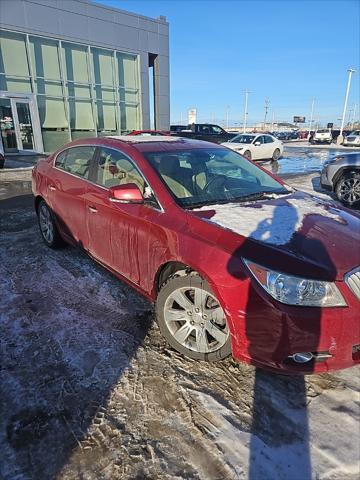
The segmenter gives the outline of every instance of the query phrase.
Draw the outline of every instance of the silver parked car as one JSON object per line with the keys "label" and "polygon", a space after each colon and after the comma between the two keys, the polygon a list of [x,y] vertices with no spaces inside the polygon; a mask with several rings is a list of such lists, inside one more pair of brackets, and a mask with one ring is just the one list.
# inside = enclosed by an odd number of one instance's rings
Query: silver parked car
{"label": "silver parked car", "polygon": [[334,191],[338,199],[344,204],[349,207],[356,207],[360,206],[360,153],[347,153],[338,155],[329,161],[325,163],[321,175],[321,186],[326,189]]}

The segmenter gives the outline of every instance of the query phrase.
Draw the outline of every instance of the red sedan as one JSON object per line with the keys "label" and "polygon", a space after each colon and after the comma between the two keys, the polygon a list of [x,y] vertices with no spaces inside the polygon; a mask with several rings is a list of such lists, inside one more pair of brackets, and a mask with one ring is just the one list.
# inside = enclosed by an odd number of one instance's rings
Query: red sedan
{"label": "red sedan", "polygon": [[94,259],[156,303],[156,316],[162,334],[176,350],[194,359],[212,361],[222,359],[231,354],[238,360],[285,373],[323,372],[352,366],[360,361],[360,257],[359,244],[360,220],[357,215],[335,204],[287,187],[283,182],[235,152],[219,145],[176,137],[165,138],[128,136],[76,140],[36,165],[33,171],[33,192],[43,241],[51,248],[66,242],[81,246]]}

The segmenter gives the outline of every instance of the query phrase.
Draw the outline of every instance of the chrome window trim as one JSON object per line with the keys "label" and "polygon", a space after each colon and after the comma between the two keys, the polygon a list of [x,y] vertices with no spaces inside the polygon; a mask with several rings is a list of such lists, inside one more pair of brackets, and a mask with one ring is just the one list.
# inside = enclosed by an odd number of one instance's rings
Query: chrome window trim
{"label": "chrome window trim", "polygon": [[[59,155],[72,148],[81,147],[95,147],[95,152],[97,148],[105,148],[119,152],[123,154],[140,174],[144,179],[146,183],[151,189],[156,201],[160,208],[154,208],[156,207],[148,204],[146,206],[163,214],[165,211],[161,203],[158,199],[154,192],[154,190],[151,186],[147,178],[142,171],[134,161],[127,154],[120,150],[116,148],[108,146],[104,144],[76,144],[78,145],[73,145],[66,148],[57,153],[52,162],[52,167],[57,170],[70,175],[76,178],[83,180],[104,190],[109,191],[109,188],[104,186],[85,178],[67,171],[56,166],[55,164]],[[92,161],[95,159],[93,154]]]}

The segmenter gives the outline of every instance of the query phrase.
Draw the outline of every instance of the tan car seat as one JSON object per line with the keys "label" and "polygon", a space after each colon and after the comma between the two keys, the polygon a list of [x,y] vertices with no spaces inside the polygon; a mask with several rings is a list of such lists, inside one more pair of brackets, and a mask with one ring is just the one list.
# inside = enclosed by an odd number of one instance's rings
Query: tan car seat
{"label": "tan car seat", "polygon": [[194,196],[191,192],[192,188],[191,181],[191,176],[189,176],[188,169],[180,167],[180,161],[176,155],[162,155],[159,166],[159,172],[169,188],[176,197],[180,198],[184,198]]}

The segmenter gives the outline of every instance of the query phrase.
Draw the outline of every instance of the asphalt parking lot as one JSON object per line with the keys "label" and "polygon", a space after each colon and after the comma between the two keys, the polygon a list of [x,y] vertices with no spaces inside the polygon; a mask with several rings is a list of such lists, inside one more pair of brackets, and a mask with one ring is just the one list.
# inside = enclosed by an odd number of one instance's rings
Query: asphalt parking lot
{"label": "asphalt parking lot", "polygon": [[[358,479],[360,442],[359,427],[359,368],[303,378],[270,374],[231,360],[211,365],[184,358],[169,348],[162,338],[154,321],[153,306],[78,250],[68,247],[57,251],[49,250],[41,241],[32,204],[29,168],[0,173],[0,235],[1,321],[0,340],[2,352],[1,373],[2,399],[0,410],[1,477],[6,480],[49,479],[200,479],[213,480],[234,479],[349,480]],[[328,153],[317,154],[311,149],[292,148],[277,165],[266,164],[268,169],[275,169],[292,186],[330,198],[318,185],[319,170]]]}

